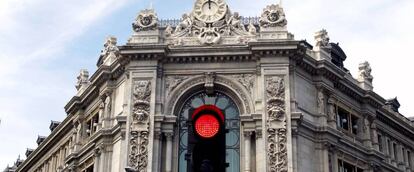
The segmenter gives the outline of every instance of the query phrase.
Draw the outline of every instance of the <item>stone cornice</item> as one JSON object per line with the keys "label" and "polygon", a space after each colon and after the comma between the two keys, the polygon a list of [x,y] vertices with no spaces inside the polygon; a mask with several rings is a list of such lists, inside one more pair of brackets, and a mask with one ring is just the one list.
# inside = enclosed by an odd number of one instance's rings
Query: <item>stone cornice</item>
{"label": "stone cornice", "polygon": [[163,44],[128,44],[123,46],[119,46],[121,57],[110,66],[101,66],[91,77],[91,83],[81,96],[76,96],[71,99],[65,108],[68,113],[74,112],[88,104],[89,101],[99,95],[93,90],[97,90],[101,84],[110,79],[116,78],[123,74],[125,70],[125,65],[132,61],[139,60],[156,60],[165,63],[191,63],[214,62],[231,62],[256,61],[263,57],[268,57],[273,58],[282,56],[291,58],[291,62],[313,75],[320,75],[330,80],[333,84],[333,88],[326,88],[329,90],[336,89],[351,97],[360,103],[367,104],[379,110],[385,104],[386,100],[374,92],[362,89],[351,75],[344,70],[336,66],[332,62],[325,60],[316,60],[309,51],[313,47],[305,41],[280,40],[270,41],[249,42],[248,45],[228,45],[206,46],[182,46],[176,47]]}
{"label": "stone cornice", "polygon": [[27,171],[35,165],[38,161],[40,159],[45,157],[44,155],[48,153],[55,145],[55,144],[63,139],[70,131],[73,128],[72,123],[72,117],[68,115],[61,124],[56,127],[51,133],[27,158],[19,167],[16,171]]}

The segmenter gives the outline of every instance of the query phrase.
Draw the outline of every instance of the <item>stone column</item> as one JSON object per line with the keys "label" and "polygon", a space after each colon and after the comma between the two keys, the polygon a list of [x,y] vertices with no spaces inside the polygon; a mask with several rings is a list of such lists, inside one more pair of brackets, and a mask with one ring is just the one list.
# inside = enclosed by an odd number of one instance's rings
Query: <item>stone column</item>
{"label": "stone column", "polygon": [[172,150],[172,143],[173,135],[175,135],[171,132],[167,132],[169,133],[165,133],[166,139],[166,154],[165,158],[166,156],[165,167],[165,172],[172,172],[172,153],[173,155]]}
{"label": "stone column", "polygon": [[395,152],[394,149],[394,144],[391,140],[389,147],[390,145],[390,152],[391,150],[390,154],[391,162],[393,165],[396,165],[396,158],[394,152]]}
{"label": "stone column", "polygon": [[405,168],[404,158],[404,154],[402,149],[403,149],[401,144],[398,144],[397,147],[397,164],[400,169],[404,170]]}
{"label": "stone column", "polygon": [[162,151],[161,149],[162,141],[162,132],[160,131],[155,131],[154,134],[154,140],[153,151],[154,149],[153,163],[154,171],[161,171],[160,166],[161,168],[161,162],[162,164],[161,157],[163,156],[160,156]]}
{"label": "stone column", "polygon": [[244,136],[244,145],[245,143],[244,147],[245,153],[244,152],[245,156],[245,162],[244,167],[245,165],[245,170],[243,171],[247,172],[251,172],[251,137],[253,133],[253,131],[245,131],[243,132]]}
{"label": "stone column", "polygon": [[374,149],[378,151],[379,151],[379,145],[378,138],[377,127],[375,121],[373,121],[371,125],[371,129],[372,143]]}
{"label": "stone column", "polygon": [[338,164],[338,154],[337,150],[333,147],[332,148],[332,165],[333,171],[337,171],[339,167]]}
{"label": "stone column", "polygon": [[411,168],[410,166],[411,171],[414,171],[414,154],[412,151],[409,156],[410,156],[410,162]]}
{"label": "stone column", "polygon": [[96,130],[101,130],[99,129],[103,128],[103,122],[104,118],[103,120],[104,116],[104,110],[105,106],[103,102],[101,102],[99,106],[99,109],[98,114],[99,118],[98,129]]}
{"label": "stone column", "polygon": [[383,137],[384,142],[383,146],[384,144],[384,153],[386,156],[388,164],[389,163],[391,163],[390,147],[389,147],[390,145],[388,143],[389,137],[385,135]]}
{"label": "stone column", "polygon": [[369,147],[367,148],[372,148],[371,133],[371,123],[369,119],[368,120],[368,116],[365,116],[364,120],[363,118],[363,138],[364,146]]}
{"label": "stone column", "polygon": [[101,157],[102,151],[101,147],[97,147],[96,149],[95,147],[94,158],[94,171],[101,171],[104,169],[100,168],[101,164],[100,161],[101,163]]}

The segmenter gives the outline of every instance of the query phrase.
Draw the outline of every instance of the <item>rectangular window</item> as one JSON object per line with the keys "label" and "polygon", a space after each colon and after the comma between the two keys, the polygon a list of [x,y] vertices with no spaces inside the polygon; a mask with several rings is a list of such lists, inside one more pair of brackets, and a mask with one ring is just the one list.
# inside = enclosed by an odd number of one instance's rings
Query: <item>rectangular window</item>
{"label": "rectangular window", "polygon": [[337,124],[338,128],[342,128],[342,129],[347,131],[352,134],[357,135],[359,130],[359,122],[358,124],[359,119],[358,117],[353,115],[345,109],[338,107],[337,116]]}
{"label": "rectangular window", "polygon": [[338,160],[338,172],[363,172],[363,169],[353,165],[344,161],[340,160]]}
{"label": "rectangular window", "polygon": [[343,128],[341,129],[348,130],[349,128],[349,113],[345,110],[341,108],[338,108],[338,127]]}
{"label": "rectangular window", "polygon": [[411,169],[412,167],[412,165],[411,162],[412,164],[411,159],[412,161],[411,156],[411,152],[409,151],[407,151],[408,163],[408,165]]}
{"label": "rectangular window", "polygon": [[358,134],[358,118],[354,116],[351,115],[351,119],[352,133],[356,135]]}

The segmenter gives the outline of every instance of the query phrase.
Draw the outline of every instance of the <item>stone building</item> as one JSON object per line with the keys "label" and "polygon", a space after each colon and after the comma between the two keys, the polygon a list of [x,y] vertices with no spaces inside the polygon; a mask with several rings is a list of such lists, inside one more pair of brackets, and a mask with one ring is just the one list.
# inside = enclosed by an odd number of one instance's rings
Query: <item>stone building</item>
{"label": "stone building", "polygon": [[360,63],[358,77],[352,77],[343,64],[347,57],[338,44],[331,43],[326,29],[316,33],[314,46],[305,41],[297,40],[287,29],[287,19],[281,5],[272,4],[264,8],[261,17],[243,18],[237,12],[232,13],[224,0],[197,0],[192,11],[183,15],[181,20],[159,20],[154,9],[141,10],[133,24],[133,34],[125,45],[118,46],[116,37],[108,37],[97,63],[98,70],[90,76],[87,70],[81,70],[76,86],[78,93],[64,106],[68,116],[61,122],[52,121],[50,126],[51,134],[46,137],[39,136],[36,150],[28,150],[26,160],[5,171],[32,172],[109,172],[132,171],[195,172],[202,171],[255,172],[414,172],[414,122],[397,112],[400,105],[396,98],[387,100],[373,91],[371,69],[368,62]]}

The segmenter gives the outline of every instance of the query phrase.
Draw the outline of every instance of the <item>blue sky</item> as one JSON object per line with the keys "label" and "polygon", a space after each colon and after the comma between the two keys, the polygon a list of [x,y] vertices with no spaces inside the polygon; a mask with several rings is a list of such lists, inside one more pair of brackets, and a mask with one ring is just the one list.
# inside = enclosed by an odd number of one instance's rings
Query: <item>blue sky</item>
{"label": "blue sky", "polygon": [[[139,10],[149,6],[149,0],[67,0],[63,1],[51,0],[0,0],[0,119],[0,171],[8,164],[12,164],[19,154],[25,159],[24,153],[27,147],[36,148],[35,141],[38,135],[48,135],[50,120],[63,120],[66,115],[63,108],[66,103],[75,93],[76,76],[81,68],[85,68],[92,72],[96,70],[96,63],[105,38],[110,35],[118,36],[118,44],[124,44],[132,32],[131,24]],[[283,0],[288,22],[288,30],[294,34],[296,39],[305,39],[313,45],[313,33],[323,28],[328,30],[332,42],[339,42],[348,55],[345,65],[356,76],[358,63],[368,60],[373,68],[374,90],[385,98],[398,97],[402,106],[400,110],[405,116],[414,116],[414,108],[410,99],[414,94],[410,89],[413,84],[412,69],[412,45],[414,25],[414,1],[407,0]],[[194,0],[153,0],[155,10],[160,18],[179,18],[183,13],[190,12]],[[244,16],[258,16],[267,4],[276,3],[278,0],[227,0],[232,11],[237,11]]]}

